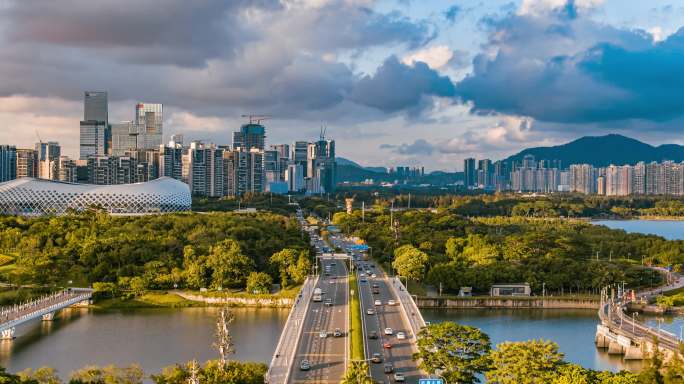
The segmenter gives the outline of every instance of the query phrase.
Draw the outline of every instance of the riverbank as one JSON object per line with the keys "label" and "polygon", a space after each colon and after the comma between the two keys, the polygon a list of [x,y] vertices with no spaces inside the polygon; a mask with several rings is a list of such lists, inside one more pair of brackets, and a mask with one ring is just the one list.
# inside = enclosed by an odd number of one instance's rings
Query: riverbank
{"label": "riverbank", "polygon": [[593,309],[598,310],[600,305],[600,298],[596,296],[562,297],[495,297],[487,296],[465,297],[429,297],[419,296],[415,298],[417,306],[421,309],[454,309],[483,308],[514,309],[518,308],[525,309]]}
{"label": "riverbank", "polygon": [[250,294],[242,292],[207,292],[176,290],[168,291],[151,291],[129,299],[117,298],[98,300],[91,306],[100,309],[126,309],[149,308],[179,308],[220,306],[266,308],[290,308],[301,287],[294,287],[272,294]]}

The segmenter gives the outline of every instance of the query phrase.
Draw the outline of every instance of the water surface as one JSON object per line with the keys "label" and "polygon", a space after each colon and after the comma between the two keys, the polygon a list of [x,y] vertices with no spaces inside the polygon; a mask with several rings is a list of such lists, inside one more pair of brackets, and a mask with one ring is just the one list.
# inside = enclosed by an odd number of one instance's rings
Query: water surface
{"label": "water surface", "polygon": [[561,352],[565,354],[565,359],[570,362],[579,364],[587,368],[612,371],[627,370],[638,371],[641,367],[641,362],[635,361],[623,361],[620,356],[608,355],[606,351],[595,348],[594,340],[598,319],[596,311],[592,310],[517,309],[454,309],[442,310],[426,309],[421,311],[426,321],[436,322],[451,321],[479,328],[489,335],[493,346],[504,341],[522,341],[534,339],[552,340],[558,344]]}
{"label": "water surface", "polygon": [[606,226],[613,229],[620,229],[630,233],[634,233],[651,234],[661,236],[669,240],[684,240],[684,221],[672,220],[599,220],[595,221],[592,221],[592,223]]}
{"label": "water surface", "polygon": [[[53,322],[34,321],[17,328],[17,339],[0,342],[0,364],[12,372],[44,366],[55,367],[62,377],[68,377],[71,371],[90,364],[105,365],[111,364],[124,365],[139,363],[146,373],[159,373],[163,367],[195,359],[202,361],[218,358],[213,346],[217,308],[147,309],[104,311],[81,308],[62,310]],[[269,363],[288,314],[287,310],[277,309],[234,308],[235,320],[231,327],[236,353],[233,357],[238,360]]]}

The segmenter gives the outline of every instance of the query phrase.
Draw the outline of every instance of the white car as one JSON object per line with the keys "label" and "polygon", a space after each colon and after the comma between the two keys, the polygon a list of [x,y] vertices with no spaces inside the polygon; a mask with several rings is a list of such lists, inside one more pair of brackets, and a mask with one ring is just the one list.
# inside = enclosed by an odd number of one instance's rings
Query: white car
{"label": "white car", "polygon": [[327,331],[320,331],[319,334],[319,338],[327,338]]}
{"label": "white car", "polygon": [[405,382],[405,378],[404,374],[400,373],[395,373],[394,376],[394,381],[397,382]]}
{"label": "white car", "polygon": [[391,306],[392,306],[396,305],[396,301],[394,300],[388,300],[387,304]]}
{"label": "white car", "polygon": [[371,273],[371,277],[373,278],[376,278],[377,276],[377,275],[373,273],[372,275]]}
{"label": "white car", "polygon": [[397,335],[397,339],[406,339],[406,335],[405,333],[400,331],[401,332],[397,332],[396,337]]}
{"label": "white car", "polygon": [[389,327],[384,329],[384,334],[387,335],[393,335],[393,331],[391,327],[390,329]]}
{"label": "white car", "polygon": [[369,308],[368,310],[367,308],[367,315],[375,315],[375,310],[373,308]]}
{"label": "white car", "polygon": [[374,303],[375,306],[382,306],[382,302],[379,300],[375,300]]}

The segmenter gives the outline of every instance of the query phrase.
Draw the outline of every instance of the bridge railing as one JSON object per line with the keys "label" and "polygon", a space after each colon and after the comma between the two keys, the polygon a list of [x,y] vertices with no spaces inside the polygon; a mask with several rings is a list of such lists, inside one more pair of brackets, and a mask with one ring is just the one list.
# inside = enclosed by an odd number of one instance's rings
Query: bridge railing
{"label": "bridge railing", "polygon": [[422,315],[413,298],[402,283],[398,277],[392,277],[390,285],[401,305],[403,313],[409,326],[410,326],[414,337],[417,337],[418,333],[426,324]]}
{"label": "bridge railing", "polygon": [[8,329],[29,320],[61,309],[91,298],[92,294],[92,290],[88,289],[70,289],[43,296],[37,299],[20,304],[0,308],[0,330]]}

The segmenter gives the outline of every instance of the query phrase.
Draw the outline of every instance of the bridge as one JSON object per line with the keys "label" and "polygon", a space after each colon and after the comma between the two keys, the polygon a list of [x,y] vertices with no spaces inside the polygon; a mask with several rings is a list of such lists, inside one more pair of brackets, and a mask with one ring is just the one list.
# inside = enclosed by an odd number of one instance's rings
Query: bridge
{"label": "bridge", "polygon": [[60,310],[85,301],[89,301],[92,296],[92,289],[84,288],[69,288],[25,303],[7,307],[0,307],[0,338],[4,340],[10,340],[14,338],[15,331],[15,327],[19,325],[40,317],[45,321],[52,321],[55,313]]}
{"label": "bridge", "polygon": [[680,340],[676,335],[661,329],[655,329],[637,321],[625,313],[629,301],[620,294],[615,297],[609,294],[605,288],[601,296],[601,303],[599,311],[599,316],[601,323],[597,327],[595,341],[598,348],[607,348],[609,354],[624,355],[625,359],[645,359],[658,348],[667,361],[679,351],[679,346],[684,340]]}

